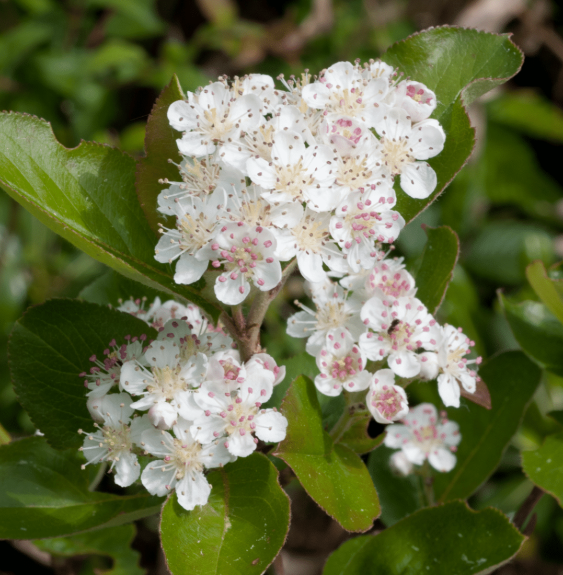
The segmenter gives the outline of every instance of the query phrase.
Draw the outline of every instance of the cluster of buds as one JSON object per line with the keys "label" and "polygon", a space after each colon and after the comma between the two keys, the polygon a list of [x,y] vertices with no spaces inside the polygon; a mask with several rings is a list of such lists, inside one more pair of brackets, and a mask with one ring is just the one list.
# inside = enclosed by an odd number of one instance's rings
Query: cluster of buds
{"label": "cluster of buds", "polygon": [[[86,433],[82,450],[89,463],[108,462],[118,485],[127,487],[139,479],[151,494],[163,496],[175,489],[180,504],[188,511],[206,503],[211,489],[204,472],[251,454],[259,441],[278,442],[286,437],[287,419],[276,410],[261,407],[273,394],[273,387],[284,379],[285,371],[268,354],[258,354],[243,363],[230,337],[207,321],[196,306],[187,306],[171,301],[161,304],[158,299],[145,310],[145,301],[133,299],[123,303],[119,309],[139,317],[158,330],[157,339],[149,342],[146,337],[126,337],[123,342],[112,341],[105,351],[103,360],[91,356],[92,367],[89,372],[80,374],[88,391],[87,406],[94,420],[95,433]],[[142,452],[156,457],[141,471],[138,457]]]}

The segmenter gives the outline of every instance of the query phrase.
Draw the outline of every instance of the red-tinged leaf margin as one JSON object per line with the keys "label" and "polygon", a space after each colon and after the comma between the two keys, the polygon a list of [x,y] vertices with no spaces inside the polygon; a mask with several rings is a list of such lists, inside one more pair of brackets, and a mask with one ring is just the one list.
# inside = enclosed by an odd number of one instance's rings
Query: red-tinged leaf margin
{"label": "red-tinged leaf margin", "polygon": [[136,172],[136,191],[142,209],[151,228],[157,233],[159,228],[158,223],[163,220],[165,216],[157,212],[156,208],[158,195],[164,189],[164,185],[159,183],[159,179],[168,179],[172,181],[179,181],[180,177],[177,167],[168,161],[169,159],[179,163],[181,159],[176,142],[178,132],[170,126],[167,116],[167,110],[172,103],[184,98],[184,94],[181,88],[178,78],[175,74],[168,85],[163,89],[154,104],[147,121],[145,137],[145,156],[137,161]]}

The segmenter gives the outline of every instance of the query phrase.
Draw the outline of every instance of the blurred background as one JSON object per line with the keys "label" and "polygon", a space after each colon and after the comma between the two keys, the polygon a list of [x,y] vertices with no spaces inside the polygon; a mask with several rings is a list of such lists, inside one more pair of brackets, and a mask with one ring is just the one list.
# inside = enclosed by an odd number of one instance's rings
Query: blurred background
{"label": "blurred background", "polygon": [[[185,0],[0,0],[0,108],[33,114],[49,120],[60,143],[73,148],[84,138],[113,145],[136,157],[143,154],[144,124],[158,94],[176,72],[184,90],[192,90],[222,74],[233,75],[255,72],[288,76],[308,68],[314,74],[335,61],[376,58],[391,44],[427,27],[450,24],[508,33],[527,56],[522,71],[512,81],[474,104],[469,111],[479,141],[469,162],[439,200],[403,230],[396,251],[415,267],[426,240],[420,224],[451,226],[461,237],[461,257],[439,318],[462,327],[485,358],[501,350],[518,348],[499,306],[496,293],[499,288],[517,300],[537,299],[525,279],[525,265],[539,258],[549,266],[563,258],[563,176],[561,172],[563,127],[563,15],[557,1],[541,0]],[[0,199],[0,424],[15,437],[35,432],[34,427],[20,407],[11,388],[5,349],[12,325],[28,306],[56,297],[74,297],[104,271],[104,267],[56,236],[2,192]],[[524,424],[492,480],[472,500],[475,509],[493,504],[507,513],[513,513],[532,488],[521,472],[516,449],[535,449],[555,424],[544,414],[563,407],[563,380],[550,373],[527,412]],[[557,564],[563,564],[563,512],[552,498],[545,496],[538,507],[538,526],[516,562],[502,573],[563,573]],[[294,573],[315,573],[320,560],[345,537],[329,519],[303,501],[293,509],[299,529],[291,531],[287,548],[294,553]],[[284,320],[293,310],[292,300],[303,295],[302,283],[294,277],[267,318],[265,340],[269,352],[277,358],[287,358],[304,350],[304,341],[286,338]],[[31,573],[23,563],[17,573]]]}

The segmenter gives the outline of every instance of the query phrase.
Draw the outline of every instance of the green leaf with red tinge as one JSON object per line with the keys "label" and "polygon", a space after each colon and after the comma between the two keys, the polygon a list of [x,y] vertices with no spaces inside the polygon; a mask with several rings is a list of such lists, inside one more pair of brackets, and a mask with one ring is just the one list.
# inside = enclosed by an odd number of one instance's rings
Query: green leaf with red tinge
{"label": "green leaf with red tinge", "polygon": [[66,149],[56,139],[48,123],[35,117],[14,113],[0,113],[0,184],[10,195],[43,223],[89,255],[129,278],[183,300],[188,300],[200,306],[216,320],[221,309],[202,298],[199,291],[192,287],[179,285],[174,282],[171,267],[155,262],[154,251],[158,239],[151,229],[139,204],[135,191],[135,162],[131,157],[116,149],[92,142],[84,142],[75,149]]}
{"label": "green leaf with red tinge", "polygon": [[288,498],[278,483],[278,472],[272,463],[262,454],[255,453],[248,457],[241,458],[221,469],[212,470],[206,477],[213,487],[207,504],[188,512],[180,506],[174,493],[167,501],[163,509],[160,528],[161,540],[169,569],[175,575],[258,575],[264,572],[277,555],[284,543],[289,526],[290,510]]}
{"label": "green leaf with red tinge", "polygon": [[163,187],[158,180],[167,178],[171,181],[180,181],[180,175],[176,166],[168,161],[170,159],[179,164],[181,159],[176,142],[178,134],[169,124],[166,111],[173,102],[183,99],[184,96],[177,77],[175,75],[161,93],[154,104],[147,121],[145,140],[145,156],[137,162],[136,177],[136,189],[141,206],[150,225],[154,231],[158,233],[158,223],[163,221],[164,216],[157,211],[157,198]]}
{"label": "green leaf with red tinge", "polygon": [[311,380],[305,377],[298,377],[292,384],[282,404],[282,411],[289,421],[286,439],[278,445],[275,455],[285,461],[292,469],[306,491],[322,508],[348,531],[365,531],[369,529],[380,512],[378,497],[366,467],[358,455],[343,445],[334,443],[323,427],[322,414],[315,387]]}
{"label": "green leaf with red tinge", "polygon": [[474,145],[474,130],[471,126],[465,107],[482,94],[505,82],[519,71],[523,60],[522,54],[507,35],[498,35],[476,30],[451,27],[440,27],[417,33],[402,41],[395,44],[382,56],[382,60],[395,67],[406,76],[423,83],[436,93],[437,107],[432,116],[440,122],[446,134],[445,150],[428,162],[437,173],[438,184],[432,195],[423,201],[410,198],[396,185],[398,199],[397,208],[408,223],[428,206],[445,188],[468,160]]}

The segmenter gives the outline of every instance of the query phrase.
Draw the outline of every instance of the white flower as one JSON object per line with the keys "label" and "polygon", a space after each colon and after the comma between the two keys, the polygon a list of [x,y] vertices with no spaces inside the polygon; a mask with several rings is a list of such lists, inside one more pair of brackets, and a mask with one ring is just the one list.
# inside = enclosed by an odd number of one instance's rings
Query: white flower
{"label": "white flower", "polygon": [[313,145],[315,142],[310,132],[308,124],[302,113],[295,106],[285,105],[274,113],[271,119],[261,124],[254,130],[242,133],[239,139],[230,140],[221,148],[221,159],[247,176],[247,161],[252,157],[258,157],[271,162],[274,139],[276,133],[290,130],[301,135],[308,144]]}
{"label": "white flower", "polygon": [[445,406],[460,407],[460,385],[469,393],[474,393],[476,389],[476,382],[478,378],[476,372],[469,368],[469,365],[476,363],[477,365],[481,363],[481,357],[469,361],[464,356],[471,353],[471,348],[474,343],[458,329],[450,325],[445,325],[442,329],[442,337],[439,339],[436,358],[438,370],[438,391]]}
{"label": "white flower", "polygon": [[262,196],[268,201],[274,204],[278,203],[299,202],[307,201],[310,208],[316,211],[329,211],[335,207],[340,200],[341,194],[340,190],[331,186],[335,180],[332,171],[333,155],[329,147],[324,145],[317,145],[306,148],[302,136],[297,132],[289,130],[276,133],[273,141],[272,158],[270,162],[260,157],[251,157],[247,162],[247,172],[252,181],[269,191]]}
{"label": "white flower", "polygon": [[163,227],[161,231],[162,235],[155,249],[155,259],[162,263],[171,263],[178,258],[174,281],[181,284],[190,284],[200,279],[208,265],[208,259],[201,257],[201,252],[213,239],[218,232],[218,226],[222,217],[226,202],[226,197],[223,189],[217,189],[213,194],[202,199],[198,198],[188,198],[174,203],[175,213],[177,217],[177,229],[167,229]]}
{"label": "white flower", "polygon": [[116,309],[134,316],[144,321],[149,325],[152,325],[152,321],[155,313],[162,305],[161,299],[157,296],[153,302],[145,310],[147,299],[146,297],[133,299],[131,296],[128,300],[118,299],[119,306]]}
{"label": "white flower", "polygon": [[98,404],[92,407],[98,411],[103,424],[101,428],[97,423],[93,424],[99,429],[93,433],[80,432],[87,436],[81,449],[90,465],[105,461],[111,462],[110,471],[115,471],[115,484],[125,487],[131,485],[140,476],[140,467],[136,455],[131,452],[134,444],[139,438],[139,434],[150,426],[146,418],[136,418],[131,422],[133,411],[131,407],[132,400],[127,393],[119,393],[105,396],[96,400]]}
{"label": "white flower", "polygon": [[337,62],[321,73],[319,80],[304,87],[302,92],[303,98],[310,107],[324,110],[328,112],[344,115],[358,119],[371,128],[375,127],[386,109],[386,105],[382,103],[389,89],[389,83],[388,78],[382,75],[378,78],[373,79],[364,77],[365,70],[359,65],[354,66],[348,62]]}
{"label": "white flower", "polygon": [[362,308],[361,317],[365,324],[374,331],[360,335],[360,345],[369,359],[374,360],[384,359],[387,355],[389,367],[400,377],[408,378],[416,376],[420,372],[421,366],[420,356],[415,352],[420,348],[431,350],[435,350],[439,333],[439,327],[434,319],[428,312],[423,304],[417,298],[399,298],[393,301],[390,306],[386,305],[378,297],[372,297]]}
{"label": "white flower", "polygon": [[251,227],[240,222],[227,224],[223,227],[212,243],[202,252],[202,256],[212,260],[213,267],[218,268],[223,266],[223,271],[217,278],[215,284],[215,293],[218,299],[228,305],[236,305],[242,302],[250,292],[250,281],[261,291],[268,291],[277,286],[281,279],[281,264],[275,255],[276,245],[276,239],[272,232],[260,226]]}
{"label": "white flower", "polygon": [[383,163],[383,158],[378,140],[365,125],[350,118],[332,115],[328,115],[321,128],[325,142],[331,145],[335,156],[334,161],[335,187],[340,190],[342,201],[351,191],[363,191],[382,181],[392,185],[392,178],[390,172]]}
{"label": "white flower", "polygon": [[361,270],[357,273],[345,277],[340,280],[340,284],[345,288],[353,291],[352,297],[360,301],[362,305],[371,298],[375,296],[382,300],[385,305],[391,305],[394,300],[402,297],[413,298],[417,290],[414,279],[406,269],[402,258],[395,258],[391,259],[385,259],[376,263],[371,270]]}
{"label": "white flower", "polygon": [[204,474],[204,470],[221,466],[234,460],[221,443],[217,442],[210,442],[203,445],[194,439],[190,432],[190,422],[180,419],[173,429],[175,437],[165,431],[149,430],[142,433],[142,444],[146,451],[162,458],[148,464],[141,476],[141,480],[146,489],[153,495],[164,496],[175,488],[178,501],[182,507],[189,511],[194,509],[198,505],[203,505],[207,503],[211,488]]}
{"label": "white flower", "polygon": [[383,424],[387,424],[400,419],[407,415],[409,410],[407,397],[403,388],[395,384],[395,375],[391,369],[382,369],[375,372],[370,381],[370,385],[366,399],[366,403],[369,410],[377,422]]}
{"label": "white flower", "polygon": [[392,108],[375,127],[381,137],[380,144],[384,162],[393,176],[400,175],[401,189],[410,196],[417,199],[423,199],[429,196],[434,190],[437,184],[437,175],[425,160],[433,157],[440,153],[444,147],[445,137],[444,131],[436,120],[428,120],[412,125],[406,111],[400,108]]}
{"label": "white flower", "polygon": [[265,192],[260,186],[252,185],[238,191],[234,190],[227,195],[228,199],[226,211],[230,220],[234,222],[241,222],[252,227],[259,226],[267,228],[278,238],[278,229],[294,227],[298,222],[303,212],[301,204],[295,203],[287,203],[276,206],[271,204],[262,197]]}
{"label": "white flower", "polygon": [[235,99],[233,92],[221,82],[216,82],[202,88],[198,93],[188,93],[188,102],[181,100],[175,102],[168,108],[168,117],[170,124],[173,128],[184,132],[183,137],[176,141],[181,154],[198,157],[214,153],[217,146],[233,138],[238,138],[241,132],[253,129],[259,124],[261,116],[260,112],[263,105],[256,95],[248,94]]}
{"label": "white flower", "polygon": [[[245,184],[245,178],[240,172],[224,164],[213,155],[199,160],[195,158],[185,158],[178,167],[183,181],[179,182],[173,182],[170,188],[164,190],[157,196],[158,210],[165,215],[172,216],[176,215],[174,204],[189,197],[204,197],[212,193],[216,188],[231,189],[241,189]],[[162,183],[170,183],[167,179]]]}
{"label": "white flower", "polygon": [[295,302],[303,310],[288,318],[287,334],[296,338],[309,338],[305,350],[311,355],[316,356],[325,342],[326,335],[331,328],[345,328],[349,330],[355,340],[366,330],[359,313],[360,307],[358,303],[348,299],[347,294],[339,285],[327,280],[315,286],[313,298],[316,308],[315,312],[302,304]]}
{"label": "white flower", "polygon": [[403,217],[397,212],[390,209],[396,202],[395,192],[389,184],[374,186],[364,192],[353,192],[338,206],[335,213],[330,222],[330,232],[347,256],[347,260],[352,271],[357,272],[362,268],[369,269],[373,267],[379,256],[379,251],[376,247],[375,242],[382,242],[391,243],[395,241],[405,224]]}
{"label": "white flower", "polygon": [[323,267],[323,262],[333,271],[346,272],[348,268],[342,255],[334,242],[330,240],[329,228],[330,214],[319,214],[307,208],[303,211],[301,207],[301,218],[293,227],[284,229],[278,232],[278,244],[276,255],[283,261],[287,261],[296,256],[299,269],[304,278],[311,282],[320,282],[328,279]]}
{"label": "white flower", "polygon": [[436,409],[433,404],[423,403],[412,409],[403,420],[404,425],[396,424],[388,426],[385,441],[385,446],[396,449],[401,449],[408,460],[415,465],[421,465],[427,458],[431,466],[444,473],[452,470],[456,462],[456,456],[451,453],[456,451],[461,438],[458,424],[454,422],[443,419],[439,423]]}
{"label": "white flower", "polygon": [[419,122],[428,118],[436,108],[437,103],[435,93],[420,82],[405,80],[396,85],[395,105],[403,108],[409,115],[413,123]]}
{"label": "white flower", "polygon": [[242,77],[235,77],[233,80],[232,90],[236,97],[238,97],[249,94],[255,94],[259,99],[261,104],[260,113],[262,115],[273,113],[279,105],[281,97],[283,93],[275,89],[274,81],[272,77],[264,74],[249,74]]}
{"label": "white flower", "polygon": [[371,374],[364,370],[366,362],[365,356],[355,342],[349,330],[338,328],[329,330],[326,336],[325,344],[317,354],[317,363],[320,373],[315,379],[315,385],[320,392],[329,396],[335,396],[340,395],[343,389],[354,392],[366,389],[370,384]]}
{"label": "white flower", "polygon": [[271,378],[262,378],[256,382],[250,379],[241,385],[240,389],[232,392],[224,392],[221,387],[217,388],[209,382],[204,383],[194,398],[205,415],[195,420],[191,428],[192,433],[199,441],[204,442],[225,436],[224,445],[232,455],[243,457],[250,455],[255,449],[259,439],[268,442],[278,442],[284,440],[288,421],[282,414],[272,409],[261,409],[261,405],[271,397],[273,389],[273,374],[263,369]]}
{"label": "white flower", "polygon": [[96,355],[92,355],[89,360],[95,365],[90,368],[90,373],[83,372],[78,376],[84,378],[84,386],[91,390],[87,393],[87,397],[98,398],[102,397],[108,393],[114,385],[119,384],[122,365],[126,362],[133,360],[138,360],[141,364],[145,364],[144,359],[144,352],[143,345],[146,340],[146,334],[139,337],[126,336],[127,343],[118,346],[115,339],[110,342],[108,347],[104,352],[104,360],[99,360]]}
{"label": "white flower", "polygon": [[[149,365],[148,370],[135,361],[126,362],[122,369],[120,383],[121,387],[133,395],[143,395],[131,406],[135,409],[143,410],[148,409],[161,402],[169,402],[181,417],[193,416],[193,406],[190,401],[191,389],[199,386],[203,380],[207,367],[207,358],[203,353],[198,353],[185,362],[182,361],[177,344],[172,341],[164,341],[157,340],[148,347],[144,357]],[[159,412],[159,417],[164,414]]]}
{"label": "white flower", "polygon": [[274,378],[273,385],[276,386],[284,380],[286,373],[286,366],[278,366],[276,362],[273,357],[266,353],[260,353],[252,356],[252,357],[247,364],[251,362],[255,362],[261,365],[265,369],[272,372],[274,374]]}

